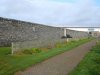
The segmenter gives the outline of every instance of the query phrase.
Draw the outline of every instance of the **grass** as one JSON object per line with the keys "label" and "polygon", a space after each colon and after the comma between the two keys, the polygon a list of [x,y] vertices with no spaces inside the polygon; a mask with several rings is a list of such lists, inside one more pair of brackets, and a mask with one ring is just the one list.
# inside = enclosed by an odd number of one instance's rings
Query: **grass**
{"label": "grass", "polygon": [[56,55],[72,49],[73,48],[74,48],[80,45],[81,44],[85,43],[91,40],[92,39],[84,39],[77,41],[73,41],[67,44],[65,42],[63,45],[63,43],[58,45],[53,48],[46,51],[41,51],[40,53],[34,54],[26,54],[22,55],[24,54],[20,55],[12,55],[10,54],[11,50],[10,47],[0,47],[0,75],[12,75],[16,72],[22,70],[24,70],[30,66],[31,66],[42,61],[47,59]]}
{"label": "grass", "polygon": [[84,58],[79,64],[73,71],[68,74],[71,75],[100,75],[100,44],[99,42],[96,46],[91,49],[91,50]]}

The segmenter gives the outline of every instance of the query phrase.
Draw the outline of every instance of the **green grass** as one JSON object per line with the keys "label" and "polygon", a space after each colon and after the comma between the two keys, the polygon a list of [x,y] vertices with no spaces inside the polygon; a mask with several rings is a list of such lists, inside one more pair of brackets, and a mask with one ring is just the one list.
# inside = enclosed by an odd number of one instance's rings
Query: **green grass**
{"label": "green grass", "polygon": [[80,63],[73,71],[68,74],[71,75],[100,75],[100,44],[99,42],[96,46],[91,49],[91,50],[84,58]]}
{"label": "green grass", "polygon": [[40,62],[56,55],[72,49],[72,48],[76,48],[75,47],[80,45],[81,44],[85,43],[91,40],[92,39],[84,39],[77,41],[73,41],[67,44],[65,43],[60,46],[61,47],[58,46],[47,51],[43,51],[39,53],[35,54],[31,54],[19,55],[12,55],[10,54],[11,50],[9,47],[1,47],[0,50],[0,75],[13,75],[15,72],[26,69],[28,67]]}

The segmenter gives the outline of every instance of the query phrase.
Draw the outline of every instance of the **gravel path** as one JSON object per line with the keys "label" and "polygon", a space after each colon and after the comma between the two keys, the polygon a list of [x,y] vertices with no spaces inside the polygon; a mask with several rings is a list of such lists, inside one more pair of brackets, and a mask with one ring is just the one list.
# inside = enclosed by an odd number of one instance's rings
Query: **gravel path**
{"label": "gravel path", "polygon": [[91,47],[95,45],[95,41],[90,41],[92,42],[89,42],[80,46],[77,47],[71,50],[58,55],[42,62],[29,68],[26,70],[25,71],[16,73],[15,75],[66,75],[73,69],[77,66],[77,65],[82,59],[86,54],[87,53],[88,53],[91,48]]}

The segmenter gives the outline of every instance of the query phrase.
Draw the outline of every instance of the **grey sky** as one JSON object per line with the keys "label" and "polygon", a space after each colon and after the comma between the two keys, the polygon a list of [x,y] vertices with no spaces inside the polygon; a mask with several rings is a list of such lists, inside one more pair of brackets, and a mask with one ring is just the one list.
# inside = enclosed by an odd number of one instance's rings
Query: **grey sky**
{"label": "grey sky", "polygon": [[63,1],[59,0],[58,1],[56,0],[1,0],[0,3],[0,16],[3,17],[16,19],[21,20],[27,21],[35,23],[39,23],[53,26],[62,26],[60,27],[65,26],[65,27],[69,26],[100,26],[100,6],[97,4],[100,4],[98,1],[92,0],[70,0],[72,1],[66,0],[61,0]]}

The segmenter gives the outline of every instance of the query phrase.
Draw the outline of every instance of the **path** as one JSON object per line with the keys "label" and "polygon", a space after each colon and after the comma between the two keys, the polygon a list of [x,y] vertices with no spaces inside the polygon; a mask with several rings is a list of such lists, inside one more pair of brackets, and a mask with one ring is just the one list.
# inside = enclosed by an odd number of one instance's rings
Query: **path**
{"label": "path", "polygon": [[89,42],[80,46],[77,47],[71,50],[58,55],[42,62],[36,65],[35,65],[32,67],[22,72],[20,72],[14,75],[67,75],[73,68],[77,66],[77,65],[82,59],[91,48],[91,47],[95,45],[95,41],[90,41],[92,42]]}

